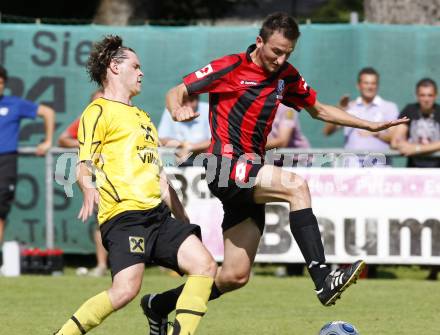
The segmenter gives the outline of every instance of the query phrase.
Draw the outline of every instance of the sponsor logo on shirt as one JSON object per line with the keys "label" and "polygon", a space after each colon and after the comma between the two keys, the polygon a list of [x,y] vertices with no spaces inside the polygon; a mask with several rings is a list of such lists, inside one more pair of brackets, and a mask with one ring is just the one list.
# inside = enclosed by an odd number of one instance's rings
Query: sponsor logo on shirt
{"label": "sponsor logo on shirt", "polygon": [[210,73],[214,72],[213,71],[211,64],[208,64],[208,65],[199,70],[195,72],[196,77],[199,79],[204,77]]}
{"label": "sponsor logo on shirt", "polygon": [[8,114],[9,110],[7,107],[1,107],[0,110],[0,116],[6,116]]}
{"label": "sponsor logo on shirt", "polygon": [[242,85],[257,85],[258,83],[259,82],[245,80],[241,80],[240,83]]}
{"label": "sponsor logo on shirt", "polygon": [[277,91],[276,90],[277,95],[276,98],[280,100],[283,99],[283,93],[285,86],[284,80],[280,79],[278,80]]}

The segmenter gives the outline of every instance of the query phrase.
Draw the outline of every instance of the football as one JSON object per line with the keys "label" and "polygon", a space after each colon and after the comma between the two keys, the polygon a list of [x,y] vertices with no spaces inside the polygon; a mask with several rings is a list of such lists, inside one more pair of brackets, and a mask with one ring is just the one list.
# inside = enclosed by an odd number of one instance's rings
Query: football
{"label": "football", "polygon": [[344,321],[333,321],[324,325],[321,329],[319,333],[319,335],[359,335],[359,333],[355,327],[351,324]]}

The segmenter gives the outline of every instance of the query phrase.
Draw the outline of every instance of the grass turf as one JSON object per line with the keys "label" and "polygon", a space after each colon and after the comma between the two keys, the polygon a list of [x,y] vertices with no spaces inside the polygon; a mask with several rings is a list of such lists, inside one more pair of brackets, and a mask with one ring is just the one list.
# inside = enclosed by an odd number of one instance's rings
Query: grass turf
{"label": "grass turf", "polygon": [[[440,282],[425,281],[419,272],[404,268],[393,272],[393,276],[400,279],[359,280],[358,284],[349,288],[335,306],[326,308],[321,306],[314,294],[311,280],[306,277],[277,278],[267,275],[267,269],[259,270],[247,286],[210,303],[208,312],[199,327],[198,334],[210,335],[241,334],[313,335],[318,333],[321,326],[328,321],[341,319],[353,323],[363,335],[419,334],[430,335],[439,334],[440,296]],[[34,335],[51,334],[87,299],[110,286],[110,278],[77,277],[69,270],[66,275],[58,277],[36,276],[24,276],[17,278],[0,278],[0,334],[30,334]],[[91,332],[91,334],[111,335],[122,334],[126,335],[147,334],[146,321],[138,306],[141,295],[137,299],[122,310],[110,316],[102,325]],[[142,293],[159,291],[173,287],[181,283],[182,279],[169,276],[155,269],[148,269],[145,274]]]}

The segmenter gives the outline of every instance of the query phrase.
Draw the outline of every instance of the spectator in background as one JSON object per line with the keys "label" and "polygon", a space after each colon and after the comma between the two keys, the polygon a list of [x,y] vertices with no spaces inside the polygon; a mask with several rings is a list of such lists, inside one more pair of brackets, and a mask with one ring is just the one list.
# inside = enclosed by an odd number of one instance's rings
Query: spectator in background
{"label": "spectator in background", "polygon": [[308,139],[303,134],[301,131],[298,113],[293,108],[280,104],[278,108],[272,125],[272,129],[268,136],[268,139],[266,145],[266,149],[281,148],[309,148],[310,146]]}
{"label": "spectator in background", "polygon": [[[102,244],[101,234],[99,228],[99,226],[96,222],[96,228],[94,234],[94,239],[96,251],[97,266],[89,272],[90,275],[96,277],[100,277],[105,275],[107,271],[107,253],[105,249]],[[80,122],[80,118],[75,119],[63,132],[58,139],[58,144],[60,147],[71,148],[79,148],[79,143],[77,137],[78,131],[78,127]],[[92,94],[90,101],[93,101],[99,98],[103,97],[103,92],[101,88]]]}
{"label": "spectator in background", "polygon": [[[341,108],[351,115],[371,121],[380,122],[394,120],[399,114],[398,108],[395,103],[385,100],[378,95],[379,79],[379,74],[372,66],[361,69],[358,75],[358,82],[357,86],[360,96],[353,101],[349,101],[349,96],[345,96],[341,97],[339,104]],[[379,152],[389,150],[389,144],[391,140],[391,134],[390,130],[385,130],[378,132],[372,132],[348,127],[344,127],[344,148],[347,150],[365,150],[371,152]],[[328,123],[325,126],[323,131],[326,136],[333,134],[340,126]],[[356,162],[350,161],[350,165],[355,163],[355,166],[362,166],[363,158]],[[386,162],[390,165],[390,159]]]}
{"label": "spectator in background", "polygon": [[17,179],[17,155],[20,124],[21,120],[27,118],[33,119],[37,116],[43,118],[45,130],[45,140],[37,146],[36,154],[40,156],[45,154],[51,148],[55,119],[55,114],[53,109],[47,106],[39,104],[14,96],[5,96],[4,92],[8,76],[7,70],[0,65],[0,172],[0,245],[3,241],[3,238],[7,215],[10,211],[11,206],[14,196]]}
{"label": "spectator in background", "polygon": [[[293,108],[280,104],[278,108],[272,125],[272,129],[268,136],[266,146],[266,150],[269,150],[279,148],[302,148],[306,149],[310,147],[309,141],[302,132],[300,126],[299,115]],[[283,154],[280,160],[275,162],[275,164],[280,166],[284,164],[284,166],[296,164],[298,160],[292,156],[290,160]]]}
{"label": "spectator in background", "polygon": [[440,106],[436,104],[437,92],[437,85],[435,81],[429,78],[424,78],[419,81],[416,86],[416,91],[417,103],[409,104],[402,110],[401,115],[410,117],[410,122],[404,125],[400,125],[393,131],[393,137],[392,146],[408,157],[407,167],[432,168],[440,167],[440,158],[436,157],[425,157],[420,155],[433,153],[440,150]]}
{"label": "spectator in background", "polygon": [[[400,151],[401,154],[408,157],[407,166],[419,168],[436,168],[440,167],[440,157],[435,157],[423,156],[440,150],[440,105],[436,104],[437,92],[437,85],[435,81],[429,78],[423,78],[416,85],[416,92],[417,102],[407,105],[401,112],[400,116],[406,116],[410,119],[410,123],[403,125],[399,125],[393,132],[392,147]],[[436,280],[439,269],[439,266],[433,266],[429,274],[427,279]]]}
{"label": "spectator in background", "polygon": [[176,122],[172,120],[169,112],[165,109],[158,128],[159,139],[162,146],[174,148],[178,149],[177,154],[179,162],[185,161],[192,154],[198,154],[206,151],[209,147],[211,138],[209,120],[209,104],[204,102],[199,102],[199,96],[195,95],[189,97],[184,101],[184,105],[189,107],[201,116],[188,122]]}

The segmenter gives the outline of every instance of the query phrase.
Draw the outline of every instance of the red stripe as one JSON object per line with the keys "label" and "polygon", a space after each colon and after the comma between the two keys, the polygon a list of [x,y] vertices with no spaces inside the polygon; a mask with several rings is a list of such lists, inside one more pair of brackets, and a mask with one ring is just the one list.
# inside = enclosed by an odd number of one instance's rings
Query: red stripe
{"label": "red stripe", "polygon": [[[237,92],[232,92],[230,93],[224,93],[219,95],[219,101],[217,109],[217,129],[211,128],[211,132],[212,134],[216,133],[219,138],[221,142],[221,153],[214,153],[223,155],[228,156],[232,153],[226,146],[232,143],[228,133],[228,117],[229,113],[234,112],[233,107],[241,95],[237,96]],[[209,152],[213,153],[214,145],[214,140],[210,144]],[[213,112],[211,109],[210,114],[210,122],[212,124]]]}
{"label": "red stripe", "polygon": [[[260,95],[254,102],[248,110],[242,124],[240,128],[242,134],[240,139],[242,146],[243,152],[247,154],[252,153],[251,155],[247,155],[249,159],[256,159],[252,149],[253,145],[252,140],[253,133],[257,123],[265,101],[262,97],[270,94],[273,90],[273,86],[268,86],[262,90]],[[264,145],[263,148],[258,154],[264,154]],[[260,124],[259,127],[263,127]],[[264,140],[265,143],[265,137]]]}

